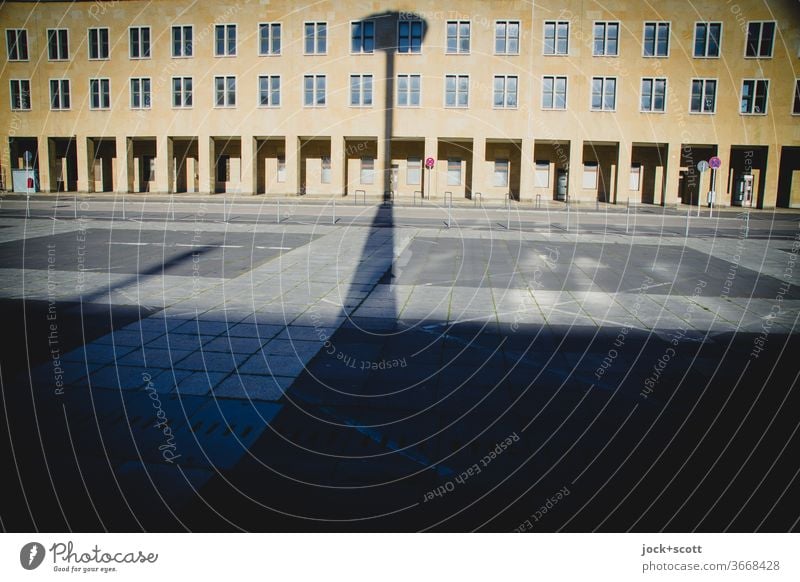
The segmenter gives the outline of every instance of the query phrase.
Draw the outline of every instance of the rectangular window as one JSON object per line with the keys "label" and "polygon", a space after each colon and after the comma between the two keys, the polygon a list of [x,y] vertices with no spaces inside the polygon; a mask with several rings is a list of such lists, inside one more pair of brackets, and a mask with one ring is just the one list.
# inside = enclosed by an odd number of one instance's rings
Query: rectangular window
{"label": "rectangular window", "polygon": [[543,76],[542,99],[542,109],[557,109],[561,110],[566,109],[566,102],[567,80],[567,76]]}
{"label": "rectangular window", "polygon": [[548,160],[537,160],[535,164],[534,187],[543,188],[548,188],[550,185],[550,164]]}
{"label": "rectangular window", "polygon": [[494,76],[494,96],[493,103],[495,108],[517,108],[518,76]]}
{"label": "rectangular window", "polygon": [[262,56],[273,55],[277,55],[281,54],[281,23],[259,23],[259,54]]}
{"label": "rectangular window", "polygon": [[447,21],[446,26],[446,53],[451,54],[468,54],[470,51],[470,21]]}
{"label": "rectangular window", "polygon": [[129,29],[129,37],[130,41],[129,48],[129,55],[131,59],[135,59],[150,58],[150,27],[133,27]]}
{"label": "rectangular window", "polygon": [[640,107],[642,112],[665,112],[665,97],[667,80],[664,78],[642,78],[641,95],[641,103]]}
{"label": "rectangular window", "polygon": [[593,56],[618,56],[619,26],[619,22],[595,22],[593,29]]}
{"label": "rectangular window", "polygon": [[276,175],[277,182],[282,183],[286,181],[286,160],[285,155],[279,155],[277,158],[277,177]]}
{"label": "rectangular window", "polygon": [[327,51],[327,24],[324,22],[313,22],[311,23],[305,23],[305,54],[325,54]]}
{"label": "rectangular window", "polygon": [[793,114],[800,115],[800,79],[797,79],[795,85],[793,105]]}
{"label": "rectangular window", "polygon": [[508,187],[509,183],[509,160],[505,159],[496,159],[494,162],[493,185],[496,187]]}
{"label": "rectangular window", "polygon": [[326,105],[326,75],[305,75],[304,80],[304,105],[307,107],[321,107]]}
{"label": "rectangular window", "polygon": [[369,185],[374,183],[374,171],[375,159],[372,157],[361,157],[360,176],[360,184],[365,185]]}
{"label": "rectangular window", "polygon": [[110,109],[110,80],[106,78],[102,79],[90,79],[90,109]]}
{"label": "rectangular window", "polygon": [[568,55],[569,21],[546,21],[544,24],[544,55]]}
{"label": "rectangular window", "polygon": [[66,110],[70,109],[70,81],[67,79],[61,79],[59,80],[50,80],[50,95],[51,109],[56,110]]}
{"label": "rectangular window", "polygon": [[181,26],[172,26],[172,57],[193,57],[193,27],[190,25],[183,25]]}
{"label": "rectangular window", "polygon": [[274,75],[261,75],[259,78],[259,105],[266,107],[276,107],[280,106],[280,76]]}
{"label": "rectangular window", "polygon": [[215,76],[215,107],[234,107],[236,104],[236,78],[233,76]]}
{"label": "rectangular window", "polygon": [[592,83],[591,109],[597,111],[611,111],[615,110],[616,102],[616,78],[610,77],[593,77]]}
{"label": "rectangular window", "polygon": [[748,22],[748,28],[746,50],[746,56],[753,58],[768,58],[772,57],[776,28],[776,22]]}
{"label": "rectangular window", "polygon": [[598,188],[598,166],[597,162],[584,162],[583,167],[582,188],[592,190]]}
{"label": "rectangular window", "polygon": [[643,55],[646,57],[666,57],[669,53],[669,46],[670,24],[667,22],[645,22],[644,27]]}
{"label": "rectangular window", "polygon": [[89,44],[89,60],[104,60],[109,58],[109,28],[91,28],[88,30]]}
{"label": "rectangular window", "polygon": [[370,54],[374,52],[375,42],[374,25],[374,21],[361,21],[351,23],[351,52],[355,54]]}
{"label": "rectangular window", "polygon": [[323,156],[321,159],[321,183],[327,184],[331,183],[332,179],[331,159],[330,156]]}
{"label": "rectangular window", "polygon": [[743,80],[740,110],[741,114],[766,114],[767,110],[768,90],[769,80]]}
{"label": "rectangular window", "polygon": [[641,163],[637,162],[633,162],[631,166],[629,178],[629,190],[634,191],[639,191],[641,183]]}
{"label": "rectangular window", "polygon": [[407,158],[407,185],[421,185],[422,167],[422,158]]}
{"label": "rectangular window", "polygon": [[228,56],[235,56],[237,51],[236,44],[237,30],[235,24],[219,24],[215,26],[215,56],[221,57]]}
{"label": "rectangular window", "polygon": [[192,77],[172,77],[173,93],[173,107],[180,108],[188,108],[192,107]]}
{"label": "rectangular window", "polygon": [[48,45],[48,59],[52,61],[65,60],[69,59],[68,29],[47,29]]}
{"label": "rectangular window", "polygon": [[716,95],[717,81],[706,79],[692,79],[692,86],[690,111],[694,113],[714,113],[716,104]]}
{"label": "rectangular window", "polygon": [[11,109],[16,111],[23,110],[31,110],[30,89],[30,80],[24,79],[12,79],[10,82],[10,87]]}
{"label": "rectangular window", "polygon": [[398,24],[398,45],[397,49],[399,53],[420,53],[422,46],[422,34],[423,24],[421,20],[401,20]]}
{"label": "rectangular window", "polygon": [[462,160],[459,158],[448,158],[447,163],[447,186],[460,186],[462,183]]}
{"label": "rectangular window", "polygon": [[520,22],[516,21],[503,20],[495,22],[495,54],[507,54],[514,55],[519,54]]}
{"label": "rectangular window", "polygon": [[372,75],[350,75],[350,106],[362,106],[367,107],[372,106],[373,100],[373,79]]}
{"label": "rectangular window", "polygon": [[421,79],[420,75],[398,75],[397,84],[397,102],[398,106],[407,107],[405,106],[415,107],[420,105],[421,83]]}
{"label": "rectangular window", "polygon": [[720,47],[722,27],[722,23],[718,22],[699,22],[695,24],[694,55],[695,58],[716,58],[720,56]]}
{"label": "rectangular window", "polygon": [[8,60],[11,61],[28,61],[28,54],[27,29],[6,29],[7,52]]}
{"label": "rectangular window", "polygon": [[151,78],[132,78],[130,83],[131,99],[131,108],[136,109],[151,109]]}
{"label": "rectangular window", "polygon": [[445,107],[468,107],[469,89],[469,79],[467,75],[446,75],[445,82]]}

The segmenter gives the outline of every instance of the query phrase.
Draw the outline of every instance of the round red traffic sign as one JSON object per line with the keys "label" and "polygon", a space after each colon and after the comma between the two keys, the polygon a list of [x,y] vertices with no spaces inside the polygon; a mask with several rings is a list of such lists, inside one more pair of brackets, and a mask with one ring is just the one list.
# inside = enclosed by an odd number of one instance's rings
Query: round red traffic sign
{"label": "round red traffic sign", "polygon": [[715,157],[710,158],[708,163],[711,168],[716,169],[720,168],[722,163],[721,159],[719,157],[713,156]]}
{"label": "round red traffic sign", "polygon": [[425,166],[430,169],[434,167],[435,163],[435,159],[432,157],[428,157],[425,161]]}

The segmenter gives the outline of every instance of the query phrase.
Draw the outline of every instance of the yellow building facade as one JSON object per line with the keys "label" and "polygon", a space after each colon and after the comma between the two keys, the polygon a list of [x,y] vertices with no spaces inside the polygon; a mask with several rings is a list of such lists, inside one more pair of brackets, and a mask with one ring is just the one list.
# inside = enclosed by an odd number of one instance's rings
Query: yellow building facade
{"label": "yellow building facade", "polygon": [[[278,0],[6,2],[0,8],[4,47],[0,93],[0,165],[5,189],[12,190],[14,170],[32,166],[42,192],[234,192],[277,195],[384,195],[497,199],[635,202],[664,205],[705,203],[712,188],[718,205],[800,206],[800,13],[796,1],[663,0],[655,4],[630,0],[460,1],[451,7],[432,0],[377,2],[345,0],[302,3]],[[698,163],[717,157],[719,169],[698,172]]]}

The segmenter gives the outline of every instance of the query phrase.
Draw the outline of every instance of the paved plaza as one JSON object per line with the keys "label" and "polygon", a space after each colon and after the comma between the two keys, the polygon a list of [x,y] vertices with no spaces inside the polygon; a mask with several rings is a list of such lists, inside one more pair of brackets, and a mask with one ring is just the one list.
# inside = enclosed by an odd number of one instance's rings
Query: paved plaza
{"label": "paved plaza", "polygon": [[2,365],[4,421],[13,446],[2,467],[14,506],[2,508],[8,530],[455,531],[776,531],[797,527],[798,460],[797,409],[800,214],[717,211],[677,208],[559,208],[389,205],[263,200],[96,198],[6,197],[0,206],[0,304],[8,333]]}

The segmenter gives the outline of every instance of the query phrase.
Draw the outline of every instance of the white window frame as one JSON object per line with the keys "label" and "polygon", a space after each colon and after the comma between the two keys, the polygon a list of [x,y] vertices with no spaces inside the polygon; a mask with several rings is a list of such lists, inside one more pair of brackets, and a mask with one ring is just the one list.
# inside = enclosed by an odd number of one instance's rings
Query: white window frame
{"label": "white window frame", "polygon": [[[48,57],[48,61],[53,62],[64,62],[70,60],[70,41],[69,28],[50,28],[46,29],[47,51]],[[56,47],[58,56],[54,58],[50,56],[50,33],[56,33]],[[60,55],[61,49],[59,35],[62,32],[66,34],[66,56]]]}
{"label": "white window frame", "polygon": [[[322,108],[327,107],[327,94],[328,86],[326,74],[309,73],[303,75],[303,81],[301,85],[301,96],[304,109],[305,108]],[[305,87],[306,79],[310,77],[313,81],[312,86],[312,104],[307,104],[305,100],[306,91]],[[324,101],[321,105],[318,102],[318,78],[324,79],[324,94],[323,92]]]}
{"label": "white window frame", "polygon": [[551,165],[549,160],[534,160],[534,183],[533,187],[540,188],[550,188],[550,169]]}
{"label": "white window frame", "polygon": [[[415,55],[422,54],[424,42],[425,28],[423,20],[418,18],[407,18],[398,20],[397,25],[397,49],[395,54],[402,55]],[[401,42],[400,29],[401,25],[408,23],[408,51],[401,51],[400,48]],[[420,45],[417,51],[413,50],[413,45],[412,41],[414,37],[413,30],[413,24],[418,24],[420,28]]]}
{"label": "white window frame", "polygon": [[[215,23],[213,40],[214,46],[214,57],[219,58],[232,58],[237,56],[238,50],[238,25],[235,23]],[[221,55],[218,51],[218,45],[217,32],[219,28],[223,28],[223,52]],[[233,30],[233,39],[234,41],[233,52],[229,52],[230,39],[231,41],[230,34],[231,26]]]}
{"label": "white window frame", "polygon": [[[496,20],[494,24],[495,24],[493,41],[494,43],[493,47],[495,55],[520,55],[520,42],[522,34],[521,33],[522,28],[520,20]],[[502,52],[497,52],[497,26],[504,23],[505,27],[504,43],[505,41],[506,50]],[[514,38],[509,35],[509,25],[513,23],[517,25],[517,35],[516,39],[517,43],[517,50],[512,52],[508,50],[509,39]]]}
{"label": "white window frame", "polygon": [[[51,111],[69,111],[71,108],[72,98],[71,83],[69,78],[50,78],[48,81],[48,98]],[[53,100],[52,83],[54,82],[58,83],[58,90],[59,100],[58,107],[53,107]],[[63,106],[64,96],[63,86],[67,86],[68,103],[66,107]]]}
{"label": "white window frame", "polygon": [[[375,172],[376,158],[373,156],[363,156],[360,158],[359,177],[359,185],[373,185],[375,182]],[[365,167],[365,160],[369,160],[371,164],[371,169]]]}
{"label": "white window frame", "polygon": [[[747,22],[747,28],[744,35],[745,36],[744,57],[747,59],[769,59],[773,58],[776,37],[778,36],[779,30],[777,21],[771,20],[754,20]],[[769,23],[774,24],[772,43],[770,47],[770,51],[768,56],[762,56],[760,53],[764,24]],[[747,55],[747,51],[749,40],[749,29],[752,24],[759,24],[758,49],[758,54],[751,56]]]}
{"label": "white window frame", "polygon": [[[89,79],[89,90],[88,94],[89,100],[89,109],[95,111],[106,111],[110,110],[112,101],[111,96],[110,77],[97,77]],[[98,82],[98,106],[94,106],[93,103],[94,92],[92,87],[94,82]],[[108,103],[104,106],[103,99],[104,94],[103,87],[103,81],[107,84],[108,91],[107,92]]]}
{"label": "white window frame", "polygon": [[[422,101],[422,74],[411,73],[409,74],[397,74],[396,79],[397,87],[395,101],[396,99],[396,106],[402,108],[416,108],[421,107]],[[407,104],[401,104],[400,102],[400,77],[407,77]],[[419,81],[419,103],[415,104],[411,104],[411,97],[413,93],[411,89],[412,85],[412,78],[417,78]]]}
{"label": "white window frame", "polygon": [[[283,39],[283,27],[281,21],[267,21],[258,23],[258,35],[257,39],[258,43],[258,55],[267,57],[278,56],[282,55]],[[265,27],[268,32],[267,35],[267,46],[268,50],[264,53],[262,43],[263,39],[262,31]],[[273,33],[275,27],[278,31],[278,44],[277,51],[273,50],[274,37]]]}
{"label": "white window frame", "polygon": [[[445,108],[450,109],[468,109],[470,106],[470,94],[471,80],[469,74],[457,73],[447,73],[444,75],[443,98],[443,103]],[[455,105],[447,105],[447,79],[450,77],[455,77],[456,86],[455,89]],[[459,83],[460,79],[465,77],[467,80],[467,88],[466,93],[467,97],[465,105],[458,105],[459,89]]]}
{"label": "white window frame", "polygon": [[[328,55],[329,33],[328,21],[305,21],[303,24],[303,55]],[[306,30],[309,25],[313,25],[313,51],[309,52],[307,49],[307,44],[308,38]],[[324,50],[320,51],[319,46],[321,36],[320,32],[320,28],[324,29]]]}
{"label": "white window frame", "polygon": [[[494,187],[508,188],[510,183],[510,169],[511,171],[510,160],[507,158],[495,158],[493,165],[493,172],[492,181]],[[505,166],[505,170],[504,174],[499,170],[503,165]]]}
{"label": "white window frame", "polygon": [[[88,59],[91,61],[101,61],[110,60],[111,49],[110,34],[110,29],[107,27],[91,27],[87,29],[87,49]],[[92,32],[97,31],[97,56],[92,58]],[[102,40],[103,32],[105,32],[106,40],[106,53],[104,57],[102,54],[102,49],[103,45]]]}
{"label": "white window frame", "polygon": [[[420,157],[412,157],[407,157],[406,164],[406,185],[421,185],[423,173],[423,159]],[[417,172],[417,177],[416,181],[412,180],[412,172]]]}
{"label": "white window frame", "polygon": [[[603,20],[601,21],[593,21],[592,26],[592,55],[595,57],[619,57],[620,34],[621,26],[619,21],[610,20],[610,21]],[[598,25],[604,25],[603,42],[603,52],[599,53],[595,52],[595,27]],[[616,40],[617,44],[615,53],[611,54],[608,51],[609,34],[608,33],[609,25],[615,25],[617,29],[617,35]]]}
{"label": "white window frame", "polygon": [[[262,75],[258,75],[257,84],[257,102],[259,108],[278,108],[281,106],[282,94],[282,79],[281,75],[264,74]],[[267,79],[268,87],[267,92],[269,96],[269,104],[262,104],[262,98],[261,79]],[[273,86],[273,80],[277,78],[278,84],[277,92],[278,94],[278,102],[274,103],[273,95],[274,91]]]}
{"label": "white window frame", "polygon": [[[15,78],[9,80],[9,87],[10,109],[13,111],[31,111],[31,90],[30,79]],[[24,103],[21,96],[27,93],[27,107],[15,107],[14,99],[15,93],[13,88],[16,84],[19,96],[20,106]],[[22,83],[27,83],[27,91],[22,91]]]}
{"label": "white window frame", "polygon": [[[724,26],[724,23],[720,21],[696,21],[694,24],[694,30],[692,42],[692,52],[693,58],[700,59],[717,59],[721,58]],[[710,29],[711,25],[719,25],[718,52],[716,56],[708,54],[710,43]],[[702,26],[701,25],[706,27],[706,36],[703,54],[699,56],[695,54],[697,39],[698,26]]]}
{"label": "white window frame", "polygon": [[285,153],[276,155],[276,182],[281,183],[286,183],[286,157]]}
{"label": "white window frame", "polygon": [[[8,62],[30,62],[30,52],[28,30],[25,28],[5,28],[5,40],[7,59]],[[19,41],[20,33],[24,33],[25,41],[25,58],[19,58]],[[17,53],[17,58],[12,58],[11,49],[8,36],[10,31],[15,34],[15,41],[14,45]]]}
{"label": "white window frame", "polygon": [[[599,185],[599,179],[600,169],[599,162],[595,161],[584,161],[582,165],[582,176],[581,187],[585,190],[597,190]],[[587,176],[593,177],[591,184],[587,180]],[[587,172],[588,168],[593,169]]]}
{"label": "white window frame", "polygon": [[[618,90],[619,85],[617,77],[613,76],[598,76],[590,78],[590,88],[589,93],[590,107],[590,111],[597,112],[615,112],[618,98]],[[602,79],[601,96],[601,108],[594,108],[592,99],[593,97],[593,87],[595,79]],[[614,80],[614,106],[611,108],[605,108],[606,84],[609,80]]]}
{"label": "white window frame", "polygon": [[[189,109],[193,108],[194,87],[193,78],[192,76],[175,76],[171,78],[171,104],[173,109]],[[180,80],[180,90],[179,94],[181,103],[180,105],[175,105],[175,98],[176,94],[175,89],[175,80]],[[185,104],[187,94],[191,96],[192,101],[189,105]],[[186,89],[186,83],[187,79],[191,84],[191,88],[188,92]]]}
{"label": "white window frame", "polygon": [[[717,78],[694,77],[690,79],[689,86],[689,113],[693,115],[712,115],[716,114],[717,99],[719,91],[719,82]],[[695,81],[700,81],[703,83],[701,97],[701,111],[692,111],[693,86]],[[704,111],[704,105],[706,98],[706,89],[708,81],[713,81],[715,89],[714,93],[713,110],[711,111]]]}
{"label": "white window frame", "polygon": [[[553,111],[562,111],[568,109],[568,79],[567,75],[543,75],[541,79],[542,95],[540,104],[542,110]],[[556,106],[556,97],[557,93],[556,88],[556,82],[562,78],[564,81],[564,107],[562,108]],[[545,81],[548,79],[553,79],[553,97],[552,106],[547,107],[545,101]]]}
{"label": "white window frame", "polygon": [[[348,106],[358,108],[371,108],[374,104],[375,86],[373,73],[352,73],[349,75],[348,96]],[[353,103],[353,78],[359,78],[358,93],[358,103]],[[369,78],[370,86],[370,90],[369,94],[370,100],[369,104],[364,102],[365,91],[364,90],[364,82],[365,78]]]}
{"label": "white window frame", "polygon": [[[463,186],[463,165],[464,161],[463,158],[456,158],[448,157],[447,160],[446,172],[447,176],[447,186]],[[458,180],[453,180],[451,176],[454,171],[458,171]],[[451,164],[455,164],[458,163],[458,167],[457,170],[451,168]]]}
{"label": "white window frame", "polygon": [[[363,55],[374,54],[376,43],[376,25],[375,20],[369,19],[365,19],[361,20],[350,20],[350,42],[349,49],[351,55]],[[372,24],[372,50],[364,50],[364,42],[366,38],[370,38],[364,32],[364,25],[368,23]],[[359,51],[353,51],[353,40],[354,36],[353,29],[353,25],[360,25]]]}
{"label": "white window frame", "polygon": [[332,183],[332,163],[330,155],[323,155],[320,160],[321,166],[320,180],[322,184],[328,184]]}
{"label": "white window frame", "polygon": [[[450,55],[467,55],[471,53],[472,41],[472,26],[471,20],[446,20],[444,32],[445,38],[444,44],[445,50],[445,54]],[[455,50],[451,51],[449,45],[450,36],[447,28],[452,24],[455,24],[456,28],[455,42],[456,42]],[[466,37],[467,42],[467,46],[466,50],[461,50],[461,40],[462,42],[461,28],[465,23],[468,29]]]}
{"label": "white window frame", "polygon": [[[130,60],[146,60],[151,58],[152,40],[152,28],[148,25],[139,25],[135,26],[130,26],[128,29],[129,57]],[[139,56],[133,56],[133,49],[134,45],[132,41],[132,35],[136,30],[137,32],[140,53]],[[143,49],[144,45],[142,39],[142,32],[146,29],[148,33],[147,46],[147,55],[143,55]]]}
{"label": "white window frame", "polygon": [[[642,113],[666,113],[666,109],[668,100],[668,85],[669,85],[667,77],[642,77],[640,80],[639,111]],[[656,81],[664,81],[664,88],[663,109],[655,109]],[[651,105],[650,109],[644,109],[642,102],[644,95],[644,85],[645,81],[652,81],[652,89],[650,97]]]}
{"label": "white window frame", "polygon": [[[569,56],[570,46],[570,20],[546,20],[543,24],[542,49],[542,54],[545,56]],[[565,52],[559,52],[558,48],[559,42],[559,38],[558,34],[559,26],[565,24],[567,25],[566,48]],[[554,27],[553,48],[553,52],[547,52],[547,27],[552,24]]]}
{"label": "white window frame", "polygon": [[[518,109],[519,105],[519,79],[518,75],[493,75],[492,98],[492,104],[494,109]],[[495,95],[496,91],[495,84],[498,79],[503,79],[503,88],[502,92],[503,98],[503,102],[500,106],[495,103]],[[516,84],[516,88],[513,94],[514,96],[514,101],[513,105],[508,105],[508,98],[510,94],[508,88],[508,79],[514,79]]]}
{"label": "white window frame", "polygon": [[[642,58],[669,58],[671,49],[671,38],[672,30],[671,21],[644,21],[642,29]],[[654,36],[653,55],[646,55],[646,32],[648,25],[655,25]],[[659,29],[665,25],[667,29],[667,41],[666,54],[663,55],[657,54],[659,39]]]}
{"label": "white window frame", "polygon": [[[170,50],[172,58],[194,58],[194,29],[193,25],[172,25],[170,29]],[[176,29],[180,31],[180,54],[175,54],[175,40],[174,35]],[[186,35],[186,29],[189,29],[191,38],[187,44]],[[189,54],[187,54],[187,45],[188,43]]]}
{"label": "white window frame", "polygon": [[[228,109],[237,107],[238,101],[238,80],[236,75],[214,75],[213,80],[213,107],[219,109]],[[219,79],[223,79],[223,105],[218,104],[218,95],[217,82]],[[234,86],[233,89],[233,103],[231,103],[229,97],[230,97],[229,80],[233,79]]]}
{"label": "white window frame", "polygon": [[[747,116],[764,116],[768,114],[769,93],[770,81],[769,79],[762,78],[758,79],[754,78],[746,78],[742,80],[740,95],[739,106],[740,115]],[[742,111],[741,108],[744,97],[744,85],[749,82],[753,82],[752,107],[752,111]],[[754,111],[756,106],[756,97],[758,85],[760,82],[765,84],[764,106],[763,111],[758,112]]]}
{"label": "white window frame", "polygon": [[[131,77],[129,80],[130,102],[130,108],[133,110],[148,110],[152,108],[152,89],[153,85],[151,77]],[[139,81],[139,94],[140,105],[134,105],[134,82]],[[148,82],[147,101],[145,105],[144,97],[145,94],[143,88],[144,81]]]}
{"label": "white window frame", "polygon": [[642,182],[643,166],[641,162],[632,162],[630,168],[628,188],[629,191],[637,191],[637,192],[641,190]]}

